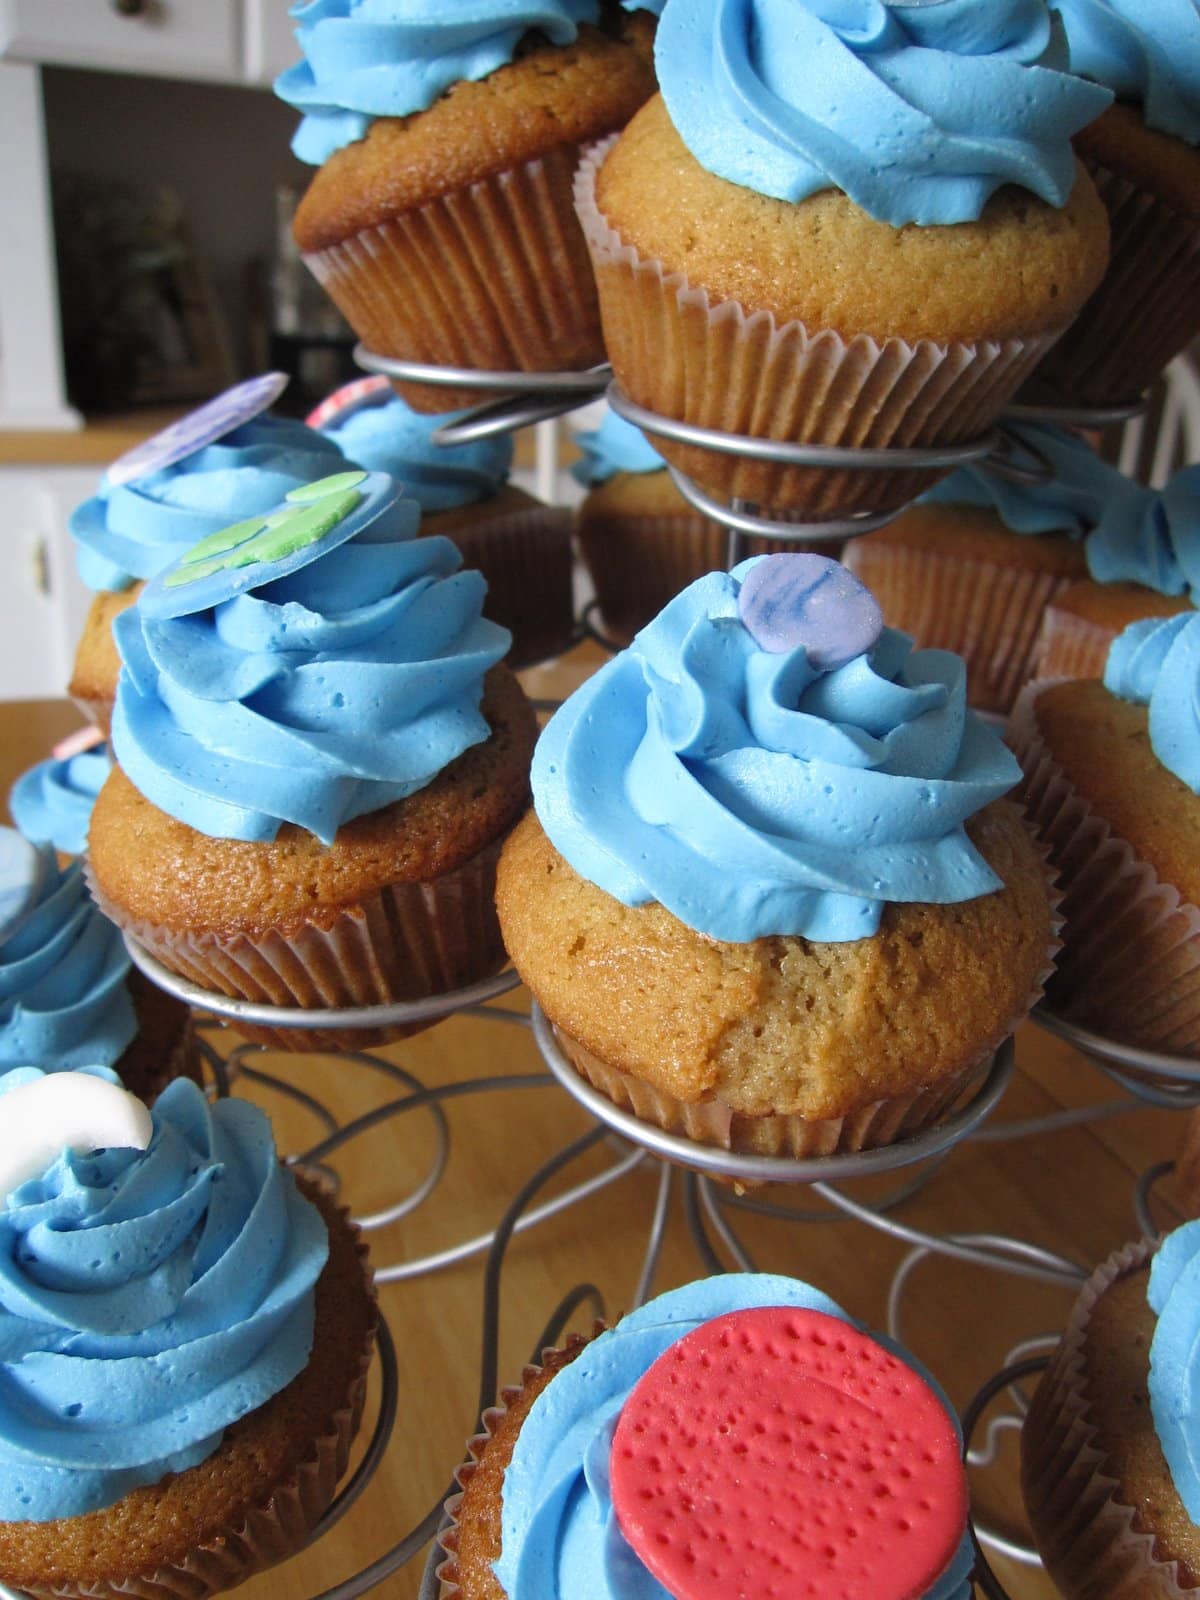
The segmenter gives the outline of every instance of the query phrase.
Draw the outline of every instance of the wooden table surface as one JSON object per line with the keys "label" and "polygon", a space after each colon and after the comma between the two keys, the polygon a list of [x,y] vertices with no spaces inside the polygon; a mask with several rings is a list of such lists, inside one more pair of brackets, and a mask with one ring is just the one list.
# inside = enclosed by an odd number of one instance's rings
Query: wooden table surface
{"label": "wooden table surface", "polygon": [[[399,1417],[390,1450],[374,1482],[346,1519],[309,1552],[244,1587],[245,1600],[298,1600],[321,1594],[386,1551],[439,1500],[475,1422],[481,1325],[482,1258],[417,1281],[384,1287],[380,1298],[395,1340],[399,1367]],[[1091,1265],[1138,1233],[1131,1202],[1135,1178],[1152,1163],[1173,1156],[1183,1130],[1179,1113],[1142,1109],[1048,1135],[962,1144],[896,1215],[924,1230],[1010,1234]],[[544,1086],[450,1101],[451,1158],[433,1199],[409,1218],[372,1236],[376,1265],[405,1261],[488,1231],[519,1188],[547,1158],[590,1126],[588,1117],[549,1079]],[[658,1184],[652,1161],[512,1242],[504,1273],[500,1357],[502,1381],[514,1380],[554,1306],[571,1286],[586,1279],[600,1287],[610,1312],[620,1311],[634,1292]],[[932,1259],[915,1269],[905,1301],[904,1338],[962,1406],[1019,1340],[1059,1329],[1071,1303],[1069,1291],[945,1259]],[[907,1248],[853,1220],[800,1225],[732,1213],[760,1269],[796,1274],[821,1286],[858,1318],[883,1327],[889,1283]],[[382,1053],[430,1086],[487,1075],[536,1072],[542,1065],[528,1030],[495,1021],[454,1017]],[[1016,1076],[989,1127],[1121,1098],[1119,1090],[1073,1050],[1028,1024],[1018,1034]],[[433,1146],[429,1115],[417,1112],[359,1138],[337,1162],[346,1196],[360,1215],[381,1208],[411,1190],[428,1169]],[[335,1108],[342,1121],[395,1093],[366,1067],[322,1058],[263,1053],[256,1065]],[[66,702],[0,705],[0,780],[4,785],[80,721]],[[1006,1434],[997,1465],[972,1475],[976,1510],[1017,1532],[1022,1529],[1013,1435]],[[238,1088],[269,1108],[285,1150],[306,1149],[323,1132],[316,1118],[280,1092],[243,1081]],[[683,1220],[677,1185],[655,1291],[687,1281],[703,1271]],[[595,664],[586,647],[556,667],[525,674],[530,693],[548,695],[574,687]],[[1014,1600],[1049,1600],[1056,1592],[1043,1574],[996,1562]],[[423,1558],[372,1591],[385,1600],[407,1600],[417,1592]],[[605,1146],[577,1162],[551,1192],[615,1162],[616,1148]],[[1167,1225],[1180,1215],[1169,1178],[1156,1188],[1156,1215]],[[893,1179],[847,1184],[847,1193],[867,1198],[897,1183]],[[775,1189],[770,1199],[820,1210],[814,1197]],[[521,990],[505,1006],[525,1003]]]}

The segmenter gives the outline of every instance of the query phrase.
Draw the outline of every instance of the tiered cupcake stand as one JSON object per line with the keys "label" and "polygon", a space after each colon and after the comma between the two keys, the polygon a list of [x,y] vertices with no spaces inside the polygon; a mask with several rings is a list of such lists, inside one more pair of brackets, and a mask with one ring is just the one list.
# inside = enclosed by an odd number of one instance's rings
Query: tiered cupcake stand
{"label": "tiered cupcake stand", "polygon": [[[991,1128],[983,1126],[1013,1078],[1013,1041],[1001,1047],[951,1117],[918,1135],[881,1149],[799,1160],[742,1155],[696,1144],[640,1121],[593,1091],[561,1055],[546,1019],[495,1005],[519,983],[511,971],[437,999],[335,1012],[296,1011],[215,996],[169,972],[131,940],[131,958],[154,983],[215,1019],[280,1028],[326,1026],[349,1030],[432,1024],[454,1014],[487,1020],[491,1027],[530,1030],[546,1070],[475,1077],[434,1087],[375,1051],[348,1052],[335,1059],[376,1083],[379,1102],[344,1123],[312,1093],[261,1065],[272,1053],[244,1043],[229,1051],[202,1044],[217,1095],[242,1081],[286,1096],[316,1118],[324,1135],[288,1159],[338,1180],[332,1162],[379,1125],[420,1114],[431,1124],[434,1149],[424,1176],[393,1202],[356,1220],[372,1236],[413,1215],[440,1186],[451,1153],[450,1101],[495,1095],[497,1108],[528,1091],[563,1088],[587,1114],[594,1126],[548,1158],[519,1189],[495,1228],[429,1254],[375,1263],[380,1284],[412,1281],[476,1257],[485,1257],[479,1411],[492,1403],[504,1374],[499,1365],[500,1300],[509,1241],[648,1166],[658,1173],[650,1214],[631,1223],[631,1261],[642,1250],[631,1307],[650,1297],[674,1203],[679,1204],[701,1271],[756,1270],[755,1257],[739,1229],[750,1213],[803,1230],[852,1220],[908,1247],[892,1279],[886,1321],[897,1338],[911,1279],[930,1257],[971,1264],[1074,1291],[1089,1269],[1035,1243],[993,1232],[931,1233],[899,1220],[894,1211],[937,1177],[950,1150],[964,1141],[1029,1140],[1149,1105],[1184,1109],[1200,1104],[1200,1068],[1193,1062],[1118,1047],[1041,1008],[1033,1019],[1077,1048],[1124,1091],[1123,1098]],[[377,356],[359,347],[359,365],[390,377],[495,392],[497,396],[442,432],[444,443],[463,442],[562,415],[606,393],[614,409],[655,436],[793,466],[946,467],[987,459],[994,470],[1027,482],[1046,478],[1050,468],[1000,427],[981,439],[942,450],[833,450],[722,435],[646,413],[611,384],[609,370],[535,376],[426,368]],[[988,1465],[1000,1435],[1018,1427],[1028,1398],[1021,1383],[1040,1368],[1049,1339],[1033,1339],[1015,1349],[963,1415],[969,1463]],[[776,521],[741,502],[723,503],[677,472],[677,486],[695,507],[729,529],[729,564],[740,559],[744,537],[808,542],[851,538],[891,519],[873,513],[815,525]],[[381,1394],[373,1434],[351,1477],[313,1535],[318,1539],[355,1506],[393,1441],[397,1410],[402,1408],[395,1348],[386,1324],[380,1324]],[[368,1593],[413,1560],[428,1544],[442,1519],[440,1499],[378,1558],[314,1600],[347,1600]],[[978,1589],[993,1600],[1007,1596],[983,1553],[985,1545],[1014,1561],[1037,1563],[1030,1547],[977,1519]],[[582,1283],[565,1294],[531,1348],[531,1356],[555,1341],[578,1314],[603,1315],[605,1303],[596,1287]],[[911,1169],[890,1192],[868,1204],[843,1192],[843,1182]],[[599,1147],[607,1157],[602,1169],[539,1202],[550,1182]],[[1137,1224],[1151,1236],[1150,1191],[1172,1164],[1160,1163],[1140,1176],[1133,1199]],[[805,1186],[822,1207],[795,1206],[761,1195],[763,1184]],[[1076,424],[1101,425],[1133,415],[1135,407],[1056,416]],[[421,1585],[422,1600],[437,1600],[439,1551],[433,1546]],[[1010,1409],[990,1420],[982,1446],[973,1443],[986,1412],[1006,1393]],[[1027,421],[1031,410],[1016,407],[1008,415]],[[475,1417],[464,1417],[464,1438],[474,1430]],[[446,1491],[456,1462],[446,1462]]]}

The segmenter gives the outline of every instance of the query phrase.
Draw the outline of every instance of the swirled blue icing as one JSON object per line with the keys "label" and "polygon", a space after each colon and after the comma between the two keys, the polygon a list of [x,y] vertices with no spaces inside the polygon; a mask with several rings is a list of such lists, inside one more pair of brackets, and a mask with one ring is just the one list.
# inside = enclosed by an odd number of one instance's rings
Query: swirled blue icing
{"label": "swirled blue icing", "polygon": [[428,109],[449,87],[462,80],[479,81],[510,62],[527,31],[537,30],[558,46],[574,42],[580,24],[598,20],[599,0],[463,0],[451,6],[440,0],[300,0],[290,7],[304,59],[281,74],[274,87],[278,96],[305,114],[291,146],[300,160],[318,166],[337,150],[364,137],[374,119],[403,116]]}
{"label": "swirled blue icing", "polygon": [[[79,861],[60,870],[50,844],[21,853],[22,890],[0,917],[0,1072],[25,1065],[63,1071],[115,1064],[132,1040],[138,1026],[126,981],[131,966],[119,931],[90,900]],[[0,829],[4,839],[16,838],[14,830]]]}
{"label": "swirled blue icing", "polygon": [[100,744],[64,759],[48,759],[35,765],[20,776],[10,791],[9,807],[13,820],[24,835],[37,843],[48,843],[65,854],[80,855],[85,850],[88,824],[96,797],[113,764],[106,744]]}
{"label": "swirled blue icing", "polygon": [[[818,1311],[847,1322],[853,1321],[829,1297],[793,1279],[780,1276],[734,1273],[694,1283],[662,1296],[635,1311],[593,1341],[540,1392],[520,1429],[502,1487],[501,1553],[494,1570],[508,1600],[670,1600],[669,1592],[649,1573],[621,1533],[612,1506],[608,1469],[612,1437],[622,1408],[643,1375],[667,1349],[703,1323],[727,1313],[764,1306],[784,1306]],[[973,1559],[966,1535],[952,1563],[922,1600],[967,1600]],[[886,1348],[921,1374],[942,1400],[951,1419],[954,1411],[931,1375],[890,1339],[874,1335]]]}
{"label": "swirled blue icing", "polygon": [[1103,684],[1118,697],[1149,707],[1148,725],[1152,748],[1159,761],[1193,790],[1200,794],[1200,614],[1193,611],[1166,618],[1151,618],[1132,623],[1112,642],[1106,664]]}
{"label": "swirled blue icing", "polygon": [[658,26],[655,55],[658,78],[671,119],[693,156],[712,173],[768,196],[794,202],[831,187],[842,190],[870,215],[891,225],[955,223],[978,219],[988,198],[1004,184],[1019,184],[1055,207],[1065,205],[1076,179],[1071,135],[1106,109],[1110,93],[1059,70],[1066,62],[1044,0],[941,0],[917,5],[875,0],[672,0]]}
{"label": "swirled blue icing", "polygon": [[96,494],[72,512],[68,527],[77,544],[77,562],[82,580],[93,590],[121,591],[137,580],[149,580],[199,540],[237,520],[272,508],[291,489],[342,469],[347,464],[335,442],[296,420],[262,415],[174,465],[117,487],[102,479]]}
{"label": "swirled blue icing", "polygon": [[349,459],[368,469],[389,473],[419,505],[423,513],[435,513],[473,503],[497,493],[505,483],[512,466],[514,447],[511,434],[445,448],[432,442],[434,431],[464,414],[424,415],[413,411],[399,396],[388,390],[361,403],[343,417],[325,425],[320,430]]}
{"label": "swirled blue icing", "polygon": [[582,486],[591,487],[607,482],[619,472],[646,474],[664,470],[667,464],[642,431],[606,407],[603,418],[598,427],[577,433],[574,440],[584,452],[583,458],[571,466],[572,475]]}
{"label": "swirled blue icing", "polygon": [[226,1427],[282,1390],[305,1366],[312,1344],[315,1284],[329,1252],[325,1223],[278,1161],[268,1120],[257,1108],[234,1098],[210,1106],[194,1084],[178,1079],[155,1102],[150,1148],[61,1155],[44,1175],[11,1193],[0,1217],[0,1520],[37,1521],[82,1514],[111,1504],[129,1491],[200,1463],[218,1447]]}
{"label": "swirled blue icing", "polygon": [[1174,475],[1160,492],[1153,491],[1126,479],[1129,488],[1107,505],[1103,518],[1086,542],[1085,551],[1091,575],[1099,582],[1131,581],[1170,596],[1200,590],[1200,467],[1188,467]]}
{"label": "swirled blue icing", "polygon": [[1119,100],[1139,102],[1148,126],[1177,136],[1193,145],[1200,143],[1200,14],[1194,0],[1048,0],[1065,26],[1071,71],[1111,89]]}
{"label": "swirled blue icing", "polygon": [[1158,1319],[1150,1350],[1149,1393],[1153,1420],[1177,1492],[1192,1522],[1200,1522],[1200,1223],[1193,1221],[1176,1228],[1164,1238],[1152,1261],[1147,1298]]}
{"label": "swirled blue icing", "polygon": [[1041,456],[1051,469],[1047,479],[1031,483],[1017,482],[979,465],[959,468],[920,498],[927,503],[977,506],[994,511],[1009,530],[1024,535],[1064,533],[1082,538],[1098,527],[1121,527],[1140,514],[1152,492],[1106,463],[1079,435],[1053,426],[1018,424],[1009,429],[1036,461]]}
{"label": "swirled blue icing", "polygon": [[658,901],[689,926],[720,940],[738,941],[784,933],[837,942],[874,934],[886,901],[957,902],[991,892],[1001,884],[963,832],[964,820],[1012,787],[1020,776],[1014,757],[966,707],[964,663],[948,651],[914,651],[907,636],[886,628],[873,650],[828,673],[816,671],[802,646],[775,655],[762,650],[738,618],[738,592],[754,561],[696,581],[562,706],[537,742],[532,771],[535,808],[549,838],[578,872],[627,905]]}
{"label": "swirled blue icing", "polygon": [[445,537],[414,538],[419,512],[411,500],[397,500],[363,531],[297,571],[194,614],[155,620],[138,605],[122,613],[113,627],[122,662],[111,733],[115,757],[131,781],[153,804],[201,832],[216,837],[270,841],[284,822],[296,823],[329,844],[341,824],[415,793],[468,747],[489,738],[490,730],[479,710],[485,673],[508,650],[510,634],[480,616],[486,585],[478,571],[459,571],[462,555]]}

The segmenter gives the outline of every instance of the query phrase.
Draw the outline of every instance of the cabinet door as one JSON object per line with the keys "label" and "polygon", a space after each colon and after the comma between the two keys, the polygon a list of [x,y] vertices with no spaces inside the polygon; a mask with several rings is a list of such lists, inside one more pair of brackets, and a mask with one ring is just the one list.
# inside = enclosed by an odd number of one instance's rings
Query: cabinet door
{"label": "cabinet door", "polygon": [[93,491],[98,474],[95,468],[13,468],[0,469],[0,486],[6,513],[0,547],[0,700],[64,696],[90,598],[75,569],[74,549],[65,524],[72,506]]}
{"label": "cabinet door", "polygon": [[270,87],[280,73],[300,60],[301,52],[295,37],[295,24],[289,13],[289,0],[243,0],[246,32],[246,71],[248,80]]}
{"label": "cabinet door", "polygon": [[0,55],[17,60],[136,73],[237,82],[243,81],[241,0],[0,0]]}

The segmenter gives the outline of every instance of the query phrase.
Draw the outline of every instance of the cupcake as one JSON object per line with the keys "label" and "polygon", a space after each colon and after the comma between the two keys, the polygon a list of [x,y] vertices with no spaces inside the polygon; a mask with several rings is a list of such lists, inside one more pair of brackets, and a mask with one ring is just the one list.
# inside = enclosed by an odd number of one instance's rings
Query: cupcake
{"label": "cupcake", "polygon": [[1045,677],[1103,677],[1109,649],[1118,635],[1134,621],[1178,615],[1191,609],[1200,574],[1200,470],[1187,467],[1172,477],[1160,492],[1132,484],[1128,493],[1109,502],[1084,547],[1090,576],[1057,595],[1045,614],[1038,649],[1038,675]]}
{"label": "cupcake", "polygon": [[9,809],[13,821],[26,838],[37,844],[50,844],[62,856],[79,856],[85,848],[87,828],[96,795],[112,767],[111,754],[99,730],[93,727],[80,730],[55,746],[51,757],[22,773],[9,792]]}
{"label": "cupcake", "polygon": [[177,1076],[199,1077],[189,1009],[147,982],[130,962],[119,932],[89,899],[81,862],[61,870],[49,845],[36,846],[12,828],[0,828],[0,1075],[27,1066],[51,1072],[110,1067],[129,1090],[148,1102]]}
{"label": "cupcake", "polygon": [[[84,712],[108,735],[120,663],[112,634],[114,619],[135,601],[142,585],[198,542],[239,519],[270,511],[291,489],[342,469],[346,464],[334,442],[298,421],[260,414],[231,400],[246,386],[238,386],[138,448],[146,468],[129,477],[117,462],[101,481],[96,494],[76,508],[69,521],[82,579],[95,593],[77,651],[68,692]],[[180,455],[171,442],[190,435],[202,443]],[[195,425],[217,407],[217,422]]]}
{"label": "cupcake", "polygon": [[1116,1253],[1092,1275],[1075,1304],[1060,1343],[1034,1397],[1022,1432],[1022,1477],[1025,1500],[1038,1549],[1049,1572],[1066,1600],[1117,1597],[1141,1600],[1181,1600],[1200,1591],[1200,1478],[1195,1441],[1195,1346],[1200,1225],[1189,1222],[1168,1235],[1158,1248],[1140,1242]]}
{"label": "cupcake", "polygon": [[1113,256],[1104,280],[1072,327],[1039,370],[1037,377],[1074,404],[1104,406],[1134,400],[1200,332],[1200,19],[1191,0],[1049,0],[1066,33],[1070,70],[1112,90],[1117,102],[1076,137],[1076,146],[1109,213]]}
{"label": "cupcake", "polygon": [[[363,341],[376,353],[424,363],[498,371],[584,369],[605,358],[587,252],[572,206],[572,183],[581,145],[619,130],[655,89],[645,35],[623,11],[600,0],[488,0],[465,16],[426,0],[385,16],[367,0],[310,0],[293,8],[303,60],[278,79],[276,93],[305,114],[292,146],[297,156],[319,168],[295,215],[294,233],[303,258]],[[475,399],[474,392],[401,384],[398,388],[416,409],[439,412]]]}
{"label": "cupcake", "polygon": [[520,667],[559,653],[571,644],[574,630],[570,513],[546,505],[507,482],[514,456],[511,436],[496,437],[460,446],[439,446],[432,438],[437,429],[458,419],[460,414],[430,415],[414,412],[382,378],[349,385],[318,408],[321,429],[348,458],[365,468],[390,473],[421,508],[420,534],[449,536],[462,552],[465,564],[481,571],[487,583],[486,615],[513,634],[510,665]]}
{"label": "cupcake", "polygon": [[[1098,284],[1107,260],[1107,222],[1093,185],[1075,162],[1069,137],[1108,104],[1108,92],[1062,73],[1048,10],[1027,0],[872,7],[869,21],[828,21],[829,8],[806,0],[777,11],[763,0],[732,8],[719,0],[673,0],[658,25],[656,63],[661,88],[615,144],[602,146],[582,166],[576,197],[596,270],[606,343],[618,381],[633,400],[669,418],[756,438],[858,448],[951,445],[980,435]],[[661,441],[666,458],[709,488],[774,507],[800,508],[817,518],[900,507],[943,474],[940,470],[829,471],[777,466]]]}
{"label": "cupcake", "polygon": [[1020,779],[1011,753],[965,706],[965,667],[947,652],[914,651],[907,637],[884,627],[872,596],[837,563],[810,555],[766,556],[696,582],[560,708],[540,738],[533,764],[534,808],[504,848],[496,892],[508,952],[578,1071],[611,1099],[674,1133],[744,1152],[804,1156],[890,1143],[946,1115],[1039,994],[1055,930],[1045,867],[1015,808],[998,799]]}
{"label": "cupcake", "polygon": [[964,657],[968,670],[968,695],[976,709],[1005,714],[1034,672],[1043,618],[1049,605],[1070,584],[1088,573],[1082,539],[1105,520],[1120,525],[1135,515],[1149,492],[1106,463],[1079,437],[1056,427],[1015,427],[1018,442],[1050,467],[1049,481],[1025,484],[981,466],[960,469],[938,484],[892,524],[851,542],[844,561],[875,594],[889,623],[912,635],[920,645],[952,650]]}
{"label": "cupcake", "polygon": [[1120,635],[1110,650],[1104,680],[1035,682],[1025,690],[1014,711],[1009,736],[1025,770],[1024,795],[1029,814],[1059,870],[1064,895],[1064,947],[1048,994],[1055,1007],[1093,1030],[1129,1045],[1200,1059],[1200,868],[1194,843],[1200,824],[1200,731],[1196,719],[1195,686],[1200,647],[1200,616],[1189,614],[1134,623]]}
{"label": "cupcake", "polygon": [[333,1495],[359,1421],[377,1313],[356,1229],[326,1194],[279,1163],[266,1115],[241,1100],[208,1103],[195,1085],[180,1081],[165,1091],[150,1115],[122,1090],[97,1080],[44,1078],[12,1087],[0,1079],[0,1236],[6,1269],[0,1293],[0,1371],[11,1399],[0,1422],[0,1582],[37,1597],[108,1600],[131,1594],[201,1600],[296,1552],[307,1542]]}
{"label": "cupcake", "polygon": [[487,1431],[470,1444],[471,1461],[458,1474],[463,1492],[449,1502],[448,1560],[439,1570],[443,1600],[615,1600],[636,1595],[693,1600],[721,1593],[762,1596],[869,1594],[876,1600],[967,1600],[973,1561],[966,1527],[968,1504],[957,1421],[935,1379],[893,1341],[869,1334],[820,1291],[786,1277],[733,1273],[688,1285],[651,1301],[594,1338],[548,1354],[483,1418]]}
{"label": "cupcake", "polygon": [[[165,965],[210,991],[286,1007],[341,1008],[419,999],[458,988],[497,972],[505,960],[490,896],[500,842],[526,805],[534,713],[502,659],[509,635],[480,616],[485,585],[447,538],[415,538],[419,512],[386,475],[353,472],[296,490],[276,511],[208,539],[153,581],[115,629],[123,664],[114,716],[115,769],[97,799],[89,834],[90,872],[100,905]],[[259,1029],[238,1023],[238,1032],[286,1048],[354,1048],[411,1030]]]}

